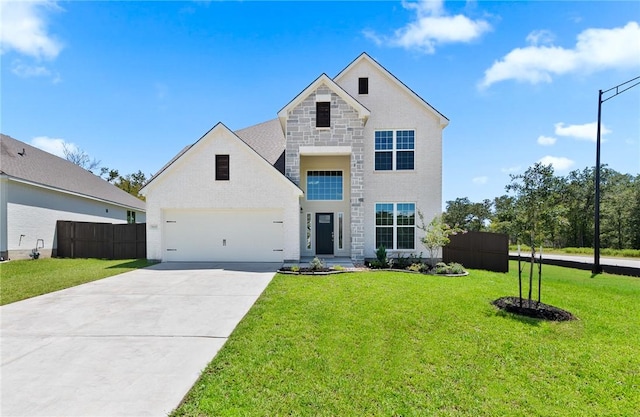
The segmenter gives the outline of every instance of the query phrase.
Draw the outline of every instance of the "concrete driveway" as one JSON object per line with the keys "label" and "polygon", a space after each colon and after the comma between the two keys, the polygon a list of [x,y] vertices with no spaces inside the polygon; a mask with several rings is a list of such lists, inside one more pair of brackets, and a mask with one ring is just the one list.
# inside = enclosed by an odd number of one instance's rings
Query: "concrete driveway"
{"label": "concrete driveway", "polygon": [[5,416],[163,416],[175,408],[271,280],[280,264],[196,264],[164,263],[34,298],[0,307],[1,333],[1,380],[0,415]]}

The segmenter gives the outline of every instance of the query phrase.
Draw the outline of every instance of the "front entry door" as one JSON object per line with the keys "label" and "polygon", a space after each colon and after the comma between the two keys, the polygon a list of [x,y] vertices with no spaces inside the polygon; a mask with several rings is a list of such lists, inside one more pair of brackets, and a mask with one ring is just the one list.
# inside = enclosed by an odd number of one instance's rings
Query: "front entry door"
{"label": "front entry door", "polygon": [[333,213],[316,213],[316,255],[334,255],[334,218]]}

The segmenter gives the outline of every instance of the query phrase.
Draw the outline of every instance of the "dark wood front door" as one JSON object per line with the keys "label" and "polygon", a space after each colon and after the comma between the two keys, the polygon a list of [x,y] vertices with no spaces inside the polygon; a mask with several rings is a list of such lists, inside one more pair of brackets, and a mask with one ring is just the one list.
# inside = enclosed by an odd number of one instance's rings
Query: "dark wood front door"
{"label": "dark wood front door", "polygon": [[333,213],[316,213],[316,255],[334,255],[334,217]]}

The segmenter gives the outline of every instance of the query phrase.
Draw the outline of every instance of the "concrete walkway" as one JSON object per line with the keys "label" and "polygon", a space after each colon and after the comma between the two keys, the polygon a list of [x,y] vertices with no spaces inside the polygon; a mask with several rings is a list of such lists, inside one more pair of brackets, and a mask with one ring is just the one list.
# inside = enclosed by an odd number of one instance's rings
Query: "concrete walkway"
{"label": "concrete walkway", "polygon": [[164,416],[175,408],[271,280],[280,264],[189,264],[165,263],[0,307],[1,331],[1,381],[0,416]]}

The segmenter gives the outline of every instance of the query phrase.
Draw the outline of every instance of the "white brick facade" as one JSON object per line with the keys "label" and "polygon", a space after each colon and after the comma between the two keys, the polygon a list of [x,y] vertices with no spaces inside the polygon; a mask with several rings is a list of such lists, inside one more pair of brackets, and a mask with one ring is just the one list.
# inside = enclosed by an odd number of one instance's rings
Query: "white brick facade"
{"label": "white brick facade", "polygon": [[[375,257],[375,204],[382,202],[413,202],[424,215],[427,223],[436,215],[441,212],[442,200],[442,131],[448,121],[372,60],[368,59],[358,59],[336,78],[336,82],[345,90],[370,110],[371,114],[364,128],[364,150],[363,154],[364,166],[364,213],[365,235],[364,253],[366,257]],[[415,169],[411,171],[374,171],[374,134],[375,130],[415,130]],[[368,94],[358,94],[358,78],[368,78]],[[416,253],[426,250],[420,244],[421,231],[417,229],[416,244]]]}
{"label": "white brick facade", "polygon": [[[280,210],[284,213],[283,224],[284,242],[283,255],[284,259],[299,259],[300,248],[298,243],[300,210],[299,205],[300,190],[223,125],[218,124],[202,138],[143,189],[147,204],[147,255],[148,259],[165,260],[167,248],[163,239],[164,220],[162,211],[179,209],[190,210],[262,210],[269,209]],[[230,181],[215,181],[215,155],[230,155]],[[246,249],[246,260],[252,260],[251,247]],[[241,233],[252,233],[252,230],[242,230]]]}
{"label": "white brick facade", "polygon": [[[339,221],[331,233],[330,221],[318,222],[317,227],[324,231],[317,243],[332,243],[335,251],[322,254],[351,257],[356,262],[376,255],[376,203],[414,203],[416,210],[423,213],[427,222],[441,211],[442,188],[442,131],[449,121],[367,55],[363,54],[333,79],[322,74],[278,113],[278,121],[283,131],[262,129],[269,122],[243,130],[257,136],[256,149],[278,149],[270,145],[279,145],[284,154],[279,159],[283,173],[274,168],[275,157],[269,163],[223,125],[219,124],[153,179],[142,191],[147,197],[147,245],[149,258],[164,260],[177,254],[167,255],[167,251],[177,250],[165,241],[166,213],[185,220],[188,210],[207,210],[215,216],[216,210],[234,210],[249,214],[256,209],[256,219],[264,215],[264,210],[282,214],[283,258],[289,261],[316,254],[316,249],[310,237],[314,230],[311,219],[329,214]],[[375,171],[375,136],[376,130],[394,131],[402,130],[415,132],[414,169],[401,171]],[[310,200],[305,197],[307,172],[311,170],[325,172],[342,179],[342,197]],[[214,181],[214,158],[216,154],[229,154],[231,159],[230,181]],[[330,103],[330,125],[317,127],[316,123],[316,102]],[[415,250],[402,250],[403,254],[422,252],[420,231],[416,228]],[[368,93],[359,94],[359,78],[368,79]],[[209,234],[215,235],[224,225],[212,226],[215,222],[211,218]],[[251,245],[247,245],[247,260],[251,260]],[[322,177],[317,173],[314,182],[320,183]],[[195,238],[207,246],[206,238]],[[216,250],[219,256],[224,246],[218,246]],[[200,211],[197,217],[207,219]],[[252,217],[245,217],[248,224]]]}

